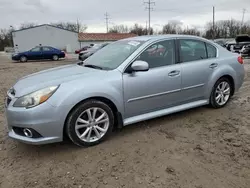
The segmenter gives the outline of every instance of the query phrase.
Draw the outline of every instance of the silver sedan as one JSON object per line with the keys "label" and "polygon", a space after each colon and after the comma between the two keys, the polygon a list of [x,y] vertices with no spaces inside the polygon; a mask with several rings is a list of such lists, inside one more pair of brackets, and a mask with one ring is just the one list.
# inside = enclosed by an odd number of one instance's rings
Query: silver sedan
{"label": "silver sedan", "polygon": [[244,78],[244,72],[243,61],[241,57],[208,40],[199,37],[182,35],[164,35],[160,36],[146,36],[124,39],[113,43],[100,50],[83,62],[59,67],[39,72],[22,78],[8,91],[6,99],[6,113],[10,138],[31,144],[45,144],[63,141],[64,136],[68,136],[74,143],[80,146],[89,146],[97,144],[107,138],[114,128],[121,128],[127,125],[200,106],[209,104],[214,108],[220,108],[225,106],[233,95],[242,85]]}

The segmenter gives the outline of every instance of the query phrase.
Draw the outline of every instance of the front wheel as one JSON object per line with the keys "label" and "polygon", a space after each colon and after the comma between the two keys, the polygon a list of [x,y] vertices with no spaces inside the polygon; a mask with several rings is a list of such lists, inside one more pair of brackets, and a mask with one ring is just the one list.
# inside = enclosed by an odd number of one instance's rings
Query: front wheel
{"label": "front wheel", "polygon": [[27,57],[25,56],[21,56],[20,58],[20,62],[27,62]]}
{"label": "front wheel", "polygon": [[210,103],[213,108],[220,108],[225,106],[228,102],[231,97],[232,91],[232,86],[230,80],[226,78],[221,78],[215,83],[210,99]]}
{"label": "front wheel", "polygon": [[79,105],[73,110],[69,116],[66,125],[66,131],[69,137],[73,143],[79,146],[92,146],[98,144],[108,137],[108,136],[112,131],[114,124],[114,115],[110,107],[104,103],[100,101],[96,100],[91,100]]}

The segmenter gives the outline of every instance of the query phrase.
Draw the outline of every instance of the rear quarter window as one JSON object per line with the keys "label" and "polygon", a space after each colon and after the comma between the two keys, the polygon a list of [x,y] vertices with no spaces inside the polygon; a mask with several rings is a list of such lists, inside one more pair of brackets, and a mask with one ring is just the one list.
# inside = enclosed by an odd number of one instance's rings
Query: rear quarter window
{"label": "rear quarter window", "polygon": [[217,55],[217,51],[215,47],[213,45],[206,43],[207,51],[208,58],[215,58]]}

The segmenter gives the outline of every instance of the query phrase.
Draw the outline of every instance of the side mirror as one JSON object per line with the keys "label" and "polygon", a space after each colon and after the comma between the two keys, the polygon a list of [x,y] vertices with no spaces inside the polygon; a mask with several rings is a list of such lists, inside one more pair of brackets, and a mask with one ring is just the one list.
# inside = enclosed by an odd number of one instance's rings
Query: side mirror
{"label": "side mirror", "polygon": [[147,62],[139,60],[136,60],[136,61],[132,63],[131,68],[132,70],[130,71],[137,71],[135,72],[144,71],[148,71],[149,69],[149,64]]}

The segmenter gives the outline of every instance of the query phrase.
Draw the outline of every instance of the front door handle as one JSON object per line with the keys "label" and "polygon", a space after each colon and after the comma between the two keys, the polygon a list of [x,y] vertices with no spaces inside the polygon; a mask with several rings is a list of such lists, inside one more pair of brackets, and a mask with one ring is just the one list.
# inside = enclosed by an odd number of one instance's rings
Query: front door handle
{"label": "front door handle", "polygon": [[208,67],[212,69],[217,67],[219,65],[217,63],[213,63]]}
{"label": "front door handle", "polygon": [[172,71],[167,75],[171,77],[178,76],[180,73],[180,71],[176,70]]}

